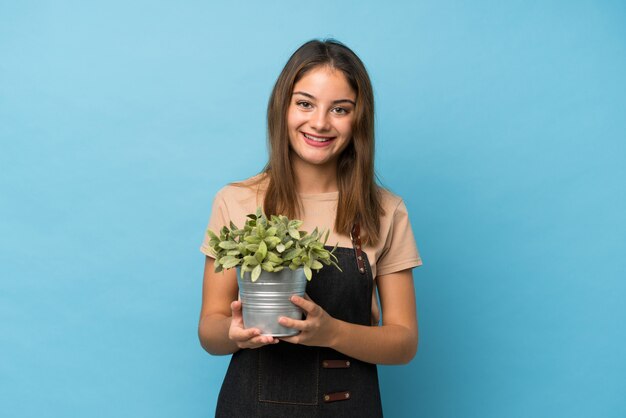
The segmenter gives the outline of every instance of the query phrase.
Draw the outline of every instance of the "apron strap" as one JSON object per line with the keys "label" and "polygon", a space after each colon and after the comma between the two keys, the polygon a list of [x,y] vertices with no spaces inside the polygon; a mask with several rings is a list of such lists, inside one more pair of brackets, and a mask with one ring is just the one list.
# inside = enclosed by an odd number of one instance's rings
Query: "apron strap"
{"label": "apron strap", "polygon": [[354,223],[354,224],[350,233],[350,237],[352,242],[355,253],[357,264],[358,269],[361,274],[365,274],[365,265],[362,254],[362,249],[360,231],[360,224],[358,222]]}

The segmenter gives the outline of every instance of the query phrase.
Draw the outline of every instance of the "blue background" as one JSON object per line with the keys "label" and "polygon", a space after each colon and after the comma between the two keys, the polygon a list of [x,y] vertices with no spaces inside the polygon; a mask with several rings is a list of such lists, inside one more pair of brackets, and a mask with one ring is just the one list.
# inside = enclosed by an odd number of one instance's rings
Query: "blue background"
{"label": "blue background", "polygon": [[626,417],[626,279],[626,144],[626,4],[620,1],[410,1],[390,3],[355,1],[280,2],[18,1],[0,0],[0,409],[6,417],[211,417],[229,357],[211,357],[201,349],[196,335],[204,258],[199,250],[214,193],[226,183],[257,173],[265,163],[265,110],[272,84],[292,51],[310,38],[333,36],[355,49],[369,69],[377,100],[377,168],[383,183],[405,199],[425,266],[414,271],[420,326],[419,353],[410,365],[380,367],[383,402],[388,417]]}

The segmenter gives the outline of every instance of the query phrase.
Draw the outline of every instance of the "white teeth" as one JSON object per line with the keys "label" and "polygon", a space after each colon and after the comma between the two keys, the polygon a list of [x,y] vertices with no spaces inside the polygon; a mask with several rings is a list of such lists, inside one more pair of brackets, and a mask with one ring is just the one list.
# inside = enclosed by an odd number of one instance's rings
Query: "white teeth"
{"label": "white teeth", "polygon": [[309,139],[318,142],[326,142],[330,140],[332,138],[320,138],[311,136],[303,133],[304,136]]}

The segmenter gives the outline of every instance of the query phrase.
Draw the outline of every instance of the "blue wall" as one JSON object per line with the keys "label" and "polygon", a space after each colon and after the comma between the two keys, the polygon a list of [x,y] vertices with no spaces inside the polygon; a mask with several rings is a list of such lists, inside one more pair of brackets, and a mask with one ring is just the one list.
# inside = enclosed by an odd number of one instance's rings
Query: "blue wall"
{"label": "blue wall", "polygon": [[626,417],[625,295],[626,291],[626,145],[626,4],[618,1],[407,1],[383,6],[381,2],[229,2],[0,1],[0,409],[5,417],[211,417],[228,358],[208,356],[196,340],[203,258],[198,249],[210,211],[212,195],[226,182],[256,173],[265,163],[265,107],[273,82],[292,51],[308,38],[333,36],[351,46],[369,67],[377,99],[378,170],[383,183],[405,198],[425,265],[414,272],[420,324],[420,352],[409,366],[380,367],[385,413],[391,417]]}

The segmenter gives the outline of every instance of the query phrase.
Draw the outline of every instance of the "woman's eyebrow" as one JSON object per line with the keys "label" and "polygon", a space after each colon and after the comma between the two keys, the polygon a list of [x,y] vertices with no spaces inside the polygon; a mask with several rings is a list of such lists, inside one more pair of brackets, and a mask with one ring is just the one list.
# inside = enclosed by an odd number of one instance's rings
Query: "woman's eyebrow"
{"label": "woman's eyebrow", "polygon": [[[332,102],[332,104],[347,103],[345,102],[350,103],[355,106],[356,106],[355,102],[353,100],[347,99],[340,99]],[[295,94],[299,94],[314,100],[316,99],[314,96],[308,93],[300,91],[296,91],[298,92],[293,92],[294,96]]]}

